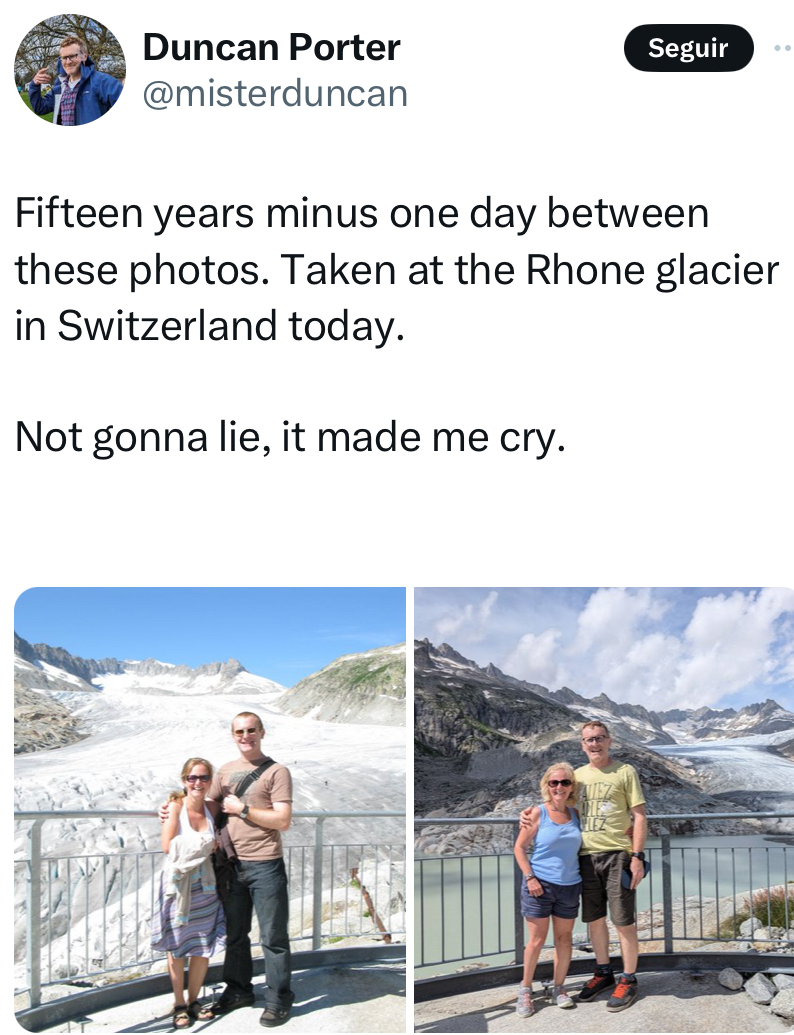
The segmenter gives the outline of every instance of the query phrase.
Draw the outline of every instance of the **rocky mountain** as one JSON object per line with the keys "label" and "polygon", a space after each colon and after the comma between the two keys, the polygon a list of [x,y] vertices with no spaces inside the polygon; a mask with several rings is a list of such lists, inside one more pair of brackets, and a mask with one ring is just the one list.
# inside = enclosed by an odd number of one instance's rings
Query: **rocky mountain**
{"label": "rocky mountain", "polygon": [[319,671],[302,680],[275,702],[283,711],[295,716],[304,716],[326,721],[361,724],[405,725],[406,673],[406,644],[399,644],[357,654],[341,656]]}
{"label": "rocky mountain", "polygon": [[120,661],[112,657],[99,660],[79,658],[61,647],[30,643],[15,633],[14,705],[15,754],[64,746],[87,735],[71,709],[80,707],[80,695],[95,695],[111,689],[157,696],[172,696],[182,694],[226,694],[279,696],[286,689],[279,684],[248,672],[238,661],[214,662],[194,668],[149,659],[142,661]]}
{"label": "rocky mountain", "polygon": [[62,647],[51,647],[46,644],[32,644],[14,633],[15,679],[27,687],[51,691],[97,691],[111,687],[165,695],[172,693],[195,693],[263,694],[283,693],[286,688],[275,682],[248,672],[238,660],[230,659],[225,662],[216,661],[195,668],[154,660],[84,659],[71,654]]}
{"label": "rocky mountain", "polygon": [[420,756],[449,758],[503,747],[528,741],[539,746],[565,735],[576,726],[576,718],[567,707],[548,701],[536,692],[538,688],[506,676],[493,666],[483,669],[444,643],[437,647],[426,639],[415,644],[414,669],[414,730],[416,751]]}
{"label": "rocky mountain", "polygon": [[[113,658],[97,660],[81,658],[73,655],[61,647],[51,647],[46,644],[31,644],[14,632],[14,650],[15,658],[20,658],[45,671],[48,666],[74,676],[88,685],[95,677],[105,673],[122,673],[124,664]],[[90,685],[85,688],[91,689]]]}
{"label": "rocky mountain", "polygon": [[549,699],[557,701],[584,713],[587,717],[598,718],[608,723],[611,729],[614,724],[613,719],[617,719],[623,727],[628,727],[632,738],[647,743],[675,743],[674,739],[664,728],[657,714],[640,705],[623,702],[614,702],[604,693],[591,698],[586,698],[567,687],[563,687],[555,691],[544,690]]}
{"label": "rocky mountain", "polygon": [[754,735],[767,735],[794,729],[794,713],[770,698],[763,702],[750,704],[737,711],[731,708],[717,710],[706,708],[685,711],[679,710],[659,713],[658,717],[665,729],[676,741],[693,739],[698,740],[732,739]]}
{"label": "rocky mountain", "polygon": [[529,735],[537,737],[550,732],[557,736],[578,727],[590,717],[606,721],[615,738],[636,743],[676,743],[663,729],[654,716],[641,706],[617,704],[604,695],[593,699],[586,698],[566,687],[556,691],[506,675],[493,664],[481,667],[446,644],[435,646],[428,639],[415,643],[415,720],[417,750],[427,753],[428,749],[438,750],[432,739],[437,732],[442,741],[447,741],[452,752],[478,750],[483,746],[498,746],[511,736],[523,739]]}
{"label": "rocky mountain", "polygon": [[123,661],[121,672],[109,672],[96,677],[94,681],[104,689],[126,689],[155,694],[222,694],[271,695],[283,693],[286,688],[273,681],[249,672],[239,661],[230,658],[227,662],[216,661],[193,668],[186,665],[176,665],[151,659],[140,661]]}
{"label": "rocky mountain", "polygon": [[[660,718],[641,706],[617,704],[604,695],[591,700],[566,687],[557,692],[507,676],[493,665],[482,668],[444,643],[438,647],[426,640],[415,643],[415,812],[422,816],[448,816],[513,815],[529,803],[537,802],[539,778],[549,765],[564,759],[575,765],[585,762],[579,739],[580,725],[589,718],[604,717],[613,735],[614,755],[636,767],[646,792],[649,810],[658,814],[677,813],[739,812],[743,803],[705,791],[705,781],[688,761],[680,762],[649,749],[643,741],[676,744],[662,728]],[[421,828],[416,844],[420,851],[457,852],[468,838],[468,850],[504,849],[505,827]],[[678,833],[694,828],[698,822],[685,820],[676,823]],[[741,827],[736,821],[723,821],[724,833]]]}

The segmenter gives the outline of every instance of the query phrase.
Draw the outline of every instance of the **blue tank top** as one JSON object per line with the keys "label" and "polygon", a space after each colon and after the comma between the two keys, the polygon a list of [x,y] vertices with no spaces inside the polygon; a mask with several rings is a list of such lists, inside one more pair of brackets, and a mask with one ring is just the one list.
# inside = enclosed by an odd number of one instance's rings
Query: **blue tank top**
{"label": "blue tank top", "polygon": [[581,846],[582,838],[577,811],[571,808],[571,820],[564,824],[556,824],[549,817],[545,805],[540,806],[540,821],[531,858],[532,871],[542,880],[564,886],[578,883],[581,879],[579,869],[578,854]]}

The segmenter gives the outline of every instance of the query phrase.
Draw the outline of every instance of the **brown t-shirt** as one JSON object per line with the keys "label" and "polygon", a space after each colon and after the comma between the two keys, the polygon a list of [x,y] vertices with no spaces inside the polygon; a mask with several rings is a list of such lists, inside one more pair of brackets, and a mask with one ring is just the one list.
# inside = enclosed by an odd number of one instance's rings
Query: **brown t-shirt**
{"label": "brown t-shirt", "polygon": [[[243,819],[238,816],[229,816],[229,833],[239,859],[260,861],[282,857],[283,853],[280,831],[273,829],[263,829],[248,819]],[[249,785],[241,799],[253,809],[269,809],[277,802],[292,803],[292,782],[289,770],[277,762],[268,767],[261,776]],[[213,800],[221,801],[227,795],[236,793],[235,788],[248,773],[257,769],[265,761],[271,761],[266,757],[255,763],[239,758],[222,766],[216,771],[208,797]]]}

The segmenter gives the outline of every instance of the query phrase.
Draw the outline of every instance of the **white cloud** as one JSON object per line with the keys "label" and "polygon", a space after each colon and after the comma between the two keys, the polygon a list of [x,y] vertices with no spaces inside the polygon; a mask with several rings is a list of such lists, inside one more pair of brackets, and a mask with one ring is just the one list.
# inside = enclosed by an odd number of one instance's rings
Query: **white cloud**
{"label": "white cloud", "polygon": [[490,617],[499,595],[497,591],[490,591],[483,600],[476,604],[467,604],[461,608],[456,608],[436,619],[434,623],[438,640],[448,642],[454,640],[460,645],[481,642],[488,634]]}
{"label": "white cloud", "polygon": [[762,682],[770,684],[770,688],[790,677],[792,666],[792,646],[790,638],[773,653],[772,649],[781,634],[777,624],[794,606],[794,592],[789,590],[765,589],[758,592],[724,594],[700,599],[684,634],[688,655],[680,668],[673,692],[677,703],[685,704],[691,698],[706,704],[713,703],[721,697],[738,692],[749,683]]}
{"label": "white cloud", "polygon": [[725,699],[749,688],[757,699],[780,694],[782,703],[791,705],[791,681],[794,674],[794,591],[786,590],[737,591],[700,596],[689,616],[681,613],[689,598],[683,594],[650,590],[600,589],[591,594],[577,616],[575,631],[567,637],[556,627],[536,628],[515,639],[501,666],[508,674],[555,689],[564,684],[589,697],[604,692],[614,700],[640,704],[654,710],[730,703]]}
{"label": "white cloud", "polygon": [[638,626],[644,622],[659,622],[669,607],[664,600],[655,597],[650,589],[629,590],[623,589],[599,589],[591,595],[579,615],[577,632],[571,647],[572,654],[585,653],[594,649],[620,655],[630,648],[635,638]]}
{"label": "white cloud", "polygon": [[558,667],[555,658],[561,633],[556,629],[547,629],[542,634],[527,633],[522,636],[504,664],[504,671],[509,675],[546,686],[554,686],[558,677]]}

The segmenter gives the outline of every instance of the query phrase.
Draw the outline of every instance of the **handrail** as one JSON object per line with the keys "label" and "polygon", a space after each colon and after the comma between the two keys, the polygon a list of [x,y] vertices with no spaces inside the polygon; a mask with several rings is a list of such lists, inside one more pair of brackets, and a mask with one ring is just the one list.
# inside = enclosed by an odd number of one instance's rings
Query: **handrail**
{"label": "handrail", "polygon": [[[14,812],[14,821],[32,823],[27,832],[29,850],[27,856],[14,861],[26,864],[26,961],[31,1007],[38,1008],[41,1003],[42,976],[41,971],[41,910],[42,862],[54,858],[81,858],[76,856],[56,857],[46,855],[42,850],[42,829],[47,820],[70,819],[100,819],[159,818],[156,810],[100,810],[50,810],[38,811],[22,810]],[[339,818],[382,819],[405,819],[406,811],[386,810],[343,810],[331,811],[307,810],[292,812],[293,819],[310,819],[315,821],[313,844],[314,864],[312,879],[312,950],[318,953],[322,945],[322,916],[324,827],[326,820]],[[125,854],[148,854],[120,852],[116,853],[122,860]]]}
{"label": "handrail", "polygon": [[[14,811],[14,821],[26,821],[55,818],[124,818],[129,817],[158,818],[158,810],[43,810],[41,811]],[[292,818],[352,818],[356,817],[373,818],[400,818],[406,815],[405,811],[293,811]]]}
{"label": "handrail", "polygon": [[[647,821],[665,821],[693,819],[706,821],[716,819],[741,819],[794,818],[794,811],[778,811],[774,812],[752,813],[679,813],[647,814]],[[518,815],[507,817],[423,817],[414,817],[414,826],[434,825],[477,824],[501,824],[518,822]]]}
{"label": "handrail", "polygon": [[[781,810],[774,812],[688,813],[667,813],[649,814],[648,821],[661,823],[657,830],[660,840],[660,847],[651,847],[650,852],[659,852],[662,899],[662,935],[665,954],[672,958],[674,942],[677,937],[673,929],[673,853],[680,849],[672,846],[673,836],[670,827],[674,821],[695,820],[707,822],[711,820],[749,820],[794,818],[794,811]],[[518,830],[519,816],[515,814],[510,816],[453,817],[415,817],[414,828],[437,826],[442,827],[506,825]],[[463,866],[465,860],[471,860],[488,855],[499,859],[511,857],[511,853],[493,849],[489,852],[434,854],[431,850],[415,854],[416,865],[420,867],[442,863],[442,918],[443,914],[443,865],[459,862]],[[515,952],[515,966],[519,965],[523,956],[524,936],[518,901],[520,881],[516,880],[514,891],[516,899],[515,905],[516,927],[514,946],[500,952]],[[442,961],[449,962],[472,957],[445,957],[442,940]],[[749,858],[749,877],[752,887],[752,857]],[[785,886],[788,882],[787,874],[782,881]],[[716,892],[719,896],[719,877]],[[682,847],[681,852],[692,850]],[[514,864],[517,877],[519,868]],[[734,870],[734,895],[735,899],[735,874]],[[652,892],[653,874],[650,879]],[[420,907],[424,909],[420,897]]]}

